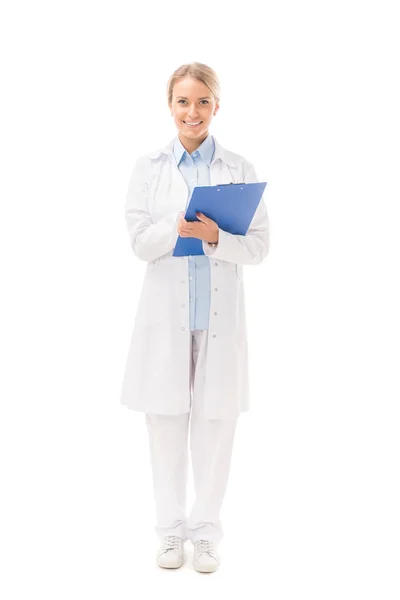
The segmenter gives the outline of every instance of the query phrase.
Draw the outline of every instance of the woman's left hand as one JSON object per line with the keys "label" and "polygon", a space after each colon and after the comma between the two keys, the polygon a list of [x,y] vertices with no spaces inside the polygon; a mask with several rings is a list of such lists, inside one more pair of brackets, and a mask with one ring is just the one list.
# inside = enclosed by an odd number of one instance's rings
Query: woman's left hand
{"label": "woman's left hand", "polygon": [[204,241],[214,243],[219,241],[219,228],[216,222],[201,213],[196,213],[197,218],[201,221],[195,221],[191,222],[187,221],[182,217],[180,226],[178,228],[178,232],[181,237],[191,237],[203,240]]}

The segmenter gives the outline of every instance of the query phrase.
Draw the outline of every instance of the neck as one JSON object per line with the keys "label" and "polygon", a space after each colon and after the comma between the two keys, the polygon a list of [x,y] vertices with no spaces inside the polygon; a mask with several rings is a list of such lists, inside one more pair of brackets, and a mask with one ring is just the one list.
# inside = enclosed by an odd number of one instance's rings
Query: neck
{"label": "neck", "polygon": [[185,136],[183,134],[179,133],[179,139],[182,144],[187,152],[190,154],[194,152],[203,142],[208,136],[208,131],[200,138],[192,139]]}

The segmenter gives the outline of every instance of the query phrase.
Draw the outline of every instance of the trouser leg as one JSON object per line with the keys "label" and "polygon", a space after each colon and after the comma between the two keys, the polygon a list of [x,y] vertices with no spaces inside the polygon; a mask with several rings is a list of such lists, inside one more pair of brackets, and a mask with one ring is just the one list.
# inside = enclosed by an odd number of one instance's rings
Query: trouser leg
{"label": "trouser leg", "polygon": [[217,543],[223,538],[223,531],[220,519],[220,512],[228,481],[234,437],[237,422],[237,418],[229,419],[206,419],[203,414],[204,396],[204,380],[208,331],[195,331],[193,339],[193,371],[194,377],[190,424],[190,445],[195,491],[195,501],[188,522],[188,538],[193,542],[199,539],[206,539]]}
{"label": "trouser leg", "polygon": [[187,541],[186,506],[186,498],[188,459],[188,435],[189,413],[174,416],[146,413],[145,417],[149,436],[149,440],[157,523],[155,527],[156,533],[160,539],[168,535],[177,535]]}

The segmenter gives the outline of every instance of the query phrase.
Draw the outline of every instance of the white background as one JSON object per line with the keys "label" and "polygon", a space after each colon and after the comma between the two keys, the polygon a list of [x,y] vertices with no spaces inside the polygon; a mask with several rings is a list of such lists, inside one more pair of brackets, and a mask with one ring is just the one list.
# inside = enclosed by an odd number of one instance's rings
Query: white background
{"label": "white background", "polygon": [[[255,597],[276,600],[399,599],[399,347],[400,343],[399,242],[399,24],[392,2],[209,2],[47,1],[31,2],[3,2],[0,15],[1,95],[1,431],[1,596],[5,599],[119,599]],[[270,216],[271,250],[263,264],[244,268],[252,389],[251,410],[239,419],[230,479],[221,517],[225,534],[219,548],[223,565],[211,576],[198,574],[188,561],[184,568],[170,572],[156,567],[155,513],[145,417],[118,404],[123,372],[145,265],[132,255],[124,218],[124,201],[135,158],[167,144],[177,134],[166,101],[166,81],[177,67],[192,60],[207,63],[218,73],[222,87],[221,108],[210,129],[221,144],[253,161],[259,178],[268,182],[265,198]]]}

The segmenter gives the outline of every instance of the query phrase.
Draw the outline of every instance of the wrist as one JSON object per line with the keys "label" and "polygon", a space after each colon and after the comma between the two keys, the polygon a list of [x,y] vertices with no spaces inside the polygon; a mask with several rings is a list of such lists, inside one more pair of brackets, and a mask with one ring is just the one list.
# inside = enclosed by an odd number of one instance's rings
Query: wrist
{"label": "wrist", "polygon": [[218,244],[219,240],[219,229],[216,235],[212,240],[213,241],[208,241],[209,246],[210,245],[212,245],[214,246]]}

